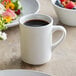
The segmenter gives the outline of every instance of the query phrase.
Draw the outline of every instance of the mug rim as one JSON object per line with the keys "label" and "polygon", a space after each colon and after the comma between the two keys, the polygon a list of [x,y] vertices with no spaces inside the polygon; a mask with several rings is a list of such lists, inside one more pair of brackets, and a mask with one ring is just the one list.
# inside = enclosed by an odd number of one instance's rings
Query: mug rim
{"label": "mug rim", "polygon": [[[47,15],[41,14],[28,14],[30,15],[25,15],[20,18],[19,23],[19,24],[24,25],[22,22],[22,19],[28,17],[38,15],[44,16],[50,19],[50,20],[49,24],[42,26],[37,27],[25,26],[27,27],[36,28],[40,28],[49,27],[51,25],[52,27],[53,23],[53,18]],[[30,20],[30,19],[29,18],[29,20]],[[41,18],[41,20],[42,20],[42,19]]]}

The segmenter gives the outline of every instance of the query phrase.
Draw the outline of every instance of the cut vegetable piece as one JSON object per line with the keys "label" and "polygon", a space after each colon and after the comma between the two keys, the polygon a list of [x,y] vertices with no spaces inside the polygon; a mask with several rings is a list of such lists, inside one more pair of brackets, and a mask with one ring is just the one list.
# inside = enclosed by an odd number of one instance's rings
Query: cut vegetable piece
{"label": "cut vegetable piece", "polygon": [[6,16],[3,18],[7,21],[5,22],[8,23],[12,21],[12,18],[10,16]]}
{"label": "cut vegetable piece", "polygon": [[68,1],[66,0],[59,0],[62,2]]}
{"label": "cut vegetable piece", "polygon": [[15,13],[18,15],[22,14],[21,13],[20,9],[18,9]]}
{"label": "cut vegetable piece", "polygon": [[9,16],[13,19],[14,19],[18,16],[13,12],[15,11],[10,10],[12,9],[7,9],[3,14],[3,16]]}
{"label": "cut vegetable piece", "polygon": [[69,3],[65,5],[65,8],[71,9],[75,7],[76,7],[75,3],[71,1]]}
{"label": "cut vegetable piece", "polygon": [[0,14],[1,14],[5,11],[5,7],[0,3]]}

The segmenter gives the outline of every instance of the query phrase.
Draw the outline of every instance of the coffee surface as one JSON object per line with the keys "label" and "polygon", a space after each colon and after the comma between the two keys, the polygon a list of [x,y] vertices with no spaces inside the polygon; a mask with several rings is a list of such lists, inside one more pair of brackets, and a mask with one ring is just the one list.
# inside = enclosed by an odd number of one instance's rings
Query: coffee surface
{"label": "coffee surface", "polygon": [[29,20],[24,23],[24,25],[29,26],[35,27],[44,26],[48,24],[50,24],[46,21],[37,19],[32,19],[34,20]]}

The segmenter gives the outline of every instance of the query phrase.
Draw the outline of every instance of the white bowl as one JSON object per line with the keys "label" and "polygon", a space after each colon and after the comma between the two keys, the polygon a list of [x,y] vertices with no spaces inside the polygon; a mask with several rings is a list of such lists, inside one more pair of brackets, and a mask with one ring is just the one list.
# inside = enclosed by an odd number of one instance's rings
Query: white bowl
{"label": "white bowl", "polygon": [[50,76],[50,75],[40,72],[32,70],[3,70],[5,71],[0,71],[0,76]]}
{"label": "white bowl", "polygon": [[54,7],[60,21],[64,24],[71,26],[76,26],[76,10],[68,9],[60,7],[59,6],[55,4],[56,0],[51,0],[51,2]]}

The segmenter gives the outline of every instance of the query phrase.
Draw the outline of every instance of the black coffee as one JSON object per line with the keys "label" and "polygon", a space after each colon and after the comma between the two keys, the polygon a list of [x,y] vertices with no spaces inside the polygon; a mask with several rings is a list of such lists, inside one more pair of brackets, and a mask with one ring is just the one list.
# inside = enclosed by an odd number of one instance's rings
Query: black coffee
{"label": "black coffee", "polygon": [[33,20],[29,20],[24,23],[25,25],[35,27],[43,26],[49,24],[47,21],[35,19]]}

